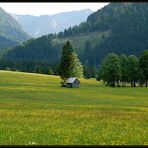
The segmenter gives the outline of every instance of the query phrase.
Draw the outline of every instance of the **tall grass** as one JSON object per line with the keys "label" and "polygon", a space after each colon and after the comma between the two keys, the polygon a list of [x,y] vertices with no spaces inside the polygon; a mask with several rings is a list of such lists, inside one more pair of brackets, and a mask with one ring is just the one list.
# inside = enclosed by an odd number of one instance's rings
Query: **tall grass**
{"label": "tall grass", "polygon": [[98,82],[93,79],[87,80],[81,79],[81,88],[66,88],[60,87],[60,78],[57,76],[53,76],[15,72],[0,71],[0,144],[3,145],[73,145],[148,145],[148,90],[146,87],[140,88],[142,87],[133,88],[129,87],[123,88],[114,88],[106,87],[100,82]]}

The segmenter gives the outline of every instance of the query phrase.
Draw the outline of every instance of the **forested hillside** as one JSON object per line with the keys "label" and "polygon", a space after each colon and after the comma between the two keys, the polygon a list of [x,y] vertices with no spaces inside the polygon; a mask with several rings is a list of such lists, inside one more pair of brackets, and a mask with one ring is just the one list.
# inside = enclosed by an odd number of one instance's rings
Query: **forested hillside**
{"label": "forested hillside", "polygon": [[29,36],[26,34],[22,28],[18,23],[11,15],[7,13],[0,7],[0,50],[4,48],[11,47],[20,43],[21,42],[26,40],[29,39]]}
{"label": "forested hillside", "polygon": [[[92,14],[87,18],[86,22],[81,23],[79,26],[75,26],[66,30],[55,35],[48,35],[37,39],[33,41],[34,45],[30,41],[23,45],[12,49],[3,57],[5,60],[8,59],[13,62],[15,62],[19,59],[21,61],[28,61],[29,58],[35,61],[39,60],[42,61],[47,61],[44,63],[51,63],[51,60],[58,64],[61,53],[62,46],[67,40],[71,40],[70,41],[78,54],[81,61],[86,67],[96,67],[100,65],[104,57],[109,53],[113,52],[119,54],[123,53],[127,55],[134,55],[138,56],[143,50],[148,49],[148,36],[147,38],[148,30],[147,26],[148,22],[148,3],[112,3]],[[49,41],[45,38],[49,38],[49,36],[52,36]],[[56,56],[53,56],[53,53],[56,53]],[[49,47],[53,47],[51,51]],[[41,44],[40,39],[42,42]]]}
{"label": "forested hillside", "polygon": [[77,26],[72,29],[70,28],[67,30],[61,35],[66,36],[73,36],[81,33],[82,34],[90,33],[95,32],[102,33],[106,31],[107,31],[111,34],[107,37],[103,35],[102,34],[103,42],[98,42],[93,49],[90,49],[91,55],[95,55],[96,56],[91,58],[96,60],[92,63],[89,61],[91,65],[99,65],[102,60],[108,53],[113,52],[120,54],[120,53],[139,55],[141,51],[148,48],[147,41],[148,43],[148,36],[147,38],[148,30],[148,26],[147,28],[148,20],[148,4],[146,3],[112,3],[94,13],[89,16],[86,22],[77,27]]}
{"label": "forested hillside", "polygon": [[40,64],[41,65],[47,66],[49,65],[53,67],[53,68],[57,68],[54,66],[57,65],[61,55],[61,50],[58,49],[62,49],[63,44],[54,44],[53,40],[54,36],[53,35],[49,35],[47,36],[43,36],[39,38],[35,39],[30,39],[29,41],[25,42],[22,44],[11,49],[8,49],[8,52],[4,53],[2,58],[5,64],[2,63],[3,67],[4,68],[7,64],[7,67],[11,67],[12,69],[16,69],[17,66],[17,70],[23,71],[27,71],[32,72],[35,66]]}

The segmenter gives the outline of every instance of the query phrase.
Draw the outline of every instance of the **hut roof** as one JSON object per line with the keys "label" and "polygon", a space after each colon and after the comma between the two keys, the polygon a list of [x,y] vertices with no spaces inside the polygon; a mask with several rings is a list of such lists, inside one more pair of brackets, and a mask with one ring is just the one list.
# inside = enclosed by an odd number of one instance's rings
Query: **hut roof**
{"label": "hut roof", "polygon": [[72,83],[78,78],[74,77],[71,77],[67,79],[66,82],[67,83]]}

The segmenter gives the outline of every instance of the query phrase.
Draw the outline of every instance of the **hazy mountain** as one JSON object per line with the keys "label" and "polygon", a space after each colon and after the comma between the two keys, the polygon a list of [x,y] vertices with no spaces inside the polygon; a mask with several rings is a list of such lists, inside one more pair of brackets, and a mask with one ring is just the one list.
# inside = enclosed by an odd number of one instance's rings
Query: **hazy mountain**
{"label": "hazy mountain", "polygon": [[32,36],[37,37],[51,33],[57,33],[64,30],[66,27],[66,29],[75,25],[79,25],[79,24],[87,19],[87,17],[94,11],[92,11],[89,9],[83,9],[85,10],[75,11],[59,13],[54,15],[43,15],[39,16],[27,15],[22,15],[12,14],[12,15],[23,27],[26,31],[26,32]]}
{"label": "hazy mountain", "polygon": [[19,44],[19,43],[28,39],[29,39],[29,37],[26,32],[22,29],[21,25],[9,14],[6,12],[0,7],[0,49],[9,47]]}

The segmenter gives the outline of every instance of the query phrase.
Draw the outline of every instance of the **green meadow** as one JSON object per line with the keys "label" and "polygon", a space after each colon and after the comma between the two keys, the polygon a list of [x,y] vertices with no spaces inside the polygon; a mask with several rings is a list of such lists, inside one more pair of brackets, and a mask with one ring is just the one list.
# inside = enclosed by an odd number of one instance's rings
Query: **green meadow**
{"label": "green meadow", "polygon": [[148,145],[148,88],[144,87],[138,87],[134,88],[128,87],[112,88],[104,86],[101,82],[99,82],[94,79],[84,80],[86,79],[81,79],[81,84],[80,88],[66,88],[60,87],[60,78],[57,76],[53,76],[37,74],[33,74],[18,72],[0,71],[0,145]]}

